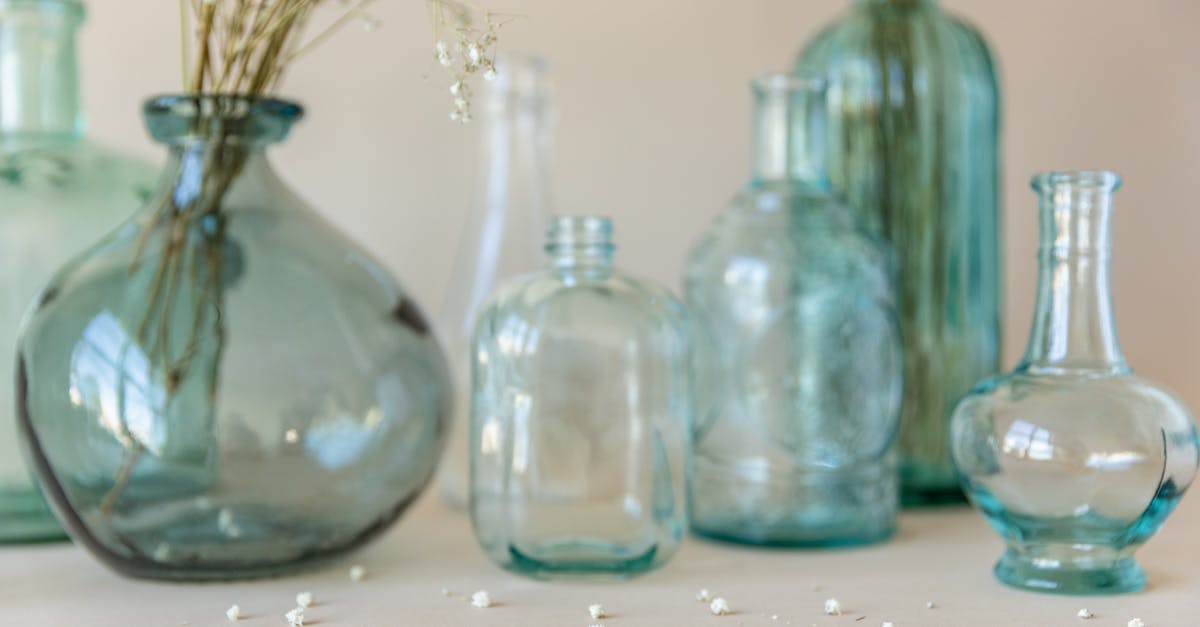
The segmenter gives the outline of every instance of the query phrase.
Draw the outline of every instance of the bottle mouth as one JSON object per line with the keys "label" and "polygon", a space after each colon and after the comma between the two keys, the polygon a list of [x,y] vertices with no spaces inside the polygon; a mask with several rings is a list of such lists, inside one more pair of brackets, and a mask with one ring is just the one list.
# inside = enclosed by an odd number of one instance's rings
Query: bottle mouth
{"label": "bottle mouth", "polygon": [[762,94],[771,94],[805,92],[805,93],[822,94],[826,90],[827,82],[825,78],[816,75],[777,73],[771,73],[756,77],[751,80],[752,91]]}
{"label": "bottle mouth", "polygon": [[85,8],[81,0],[0,0],[0,11],[7,10],[33,10],[45,12],[54,12],[63,13],[81,20],[85,15]]}
{"label": "bottle mouth", "polygon": [[612,222],[610,218],[603,216],[556,216],[551,218],[547,229],[546,246],[548,250],[598,247],[612,249]]}
{"label": "bottle mouth", "polygon": [[1075,170],[1073,171],[1053,171],[1040,173],[1034,176],[1031,181],[1031,187],[1036,191],[1042,193],[1052,192],[1057,189],[1066,188],[1085,190],[1096,192],[1115,192],[1122,186],[1122,180],[1119,174],[1113,171],[1105,170]]}
{"label": "bottle mouth", "polygon": [[155,140],[172,145],[219,140],[233,144],[254,145],[280,142],[286,138],[293,124],[303,117],[304,109],[298,104],[287,100],[222,94],[202,94],[198,95],[167,95],[154,97],[146,101],[143,107],[143,114],[149,133]]}

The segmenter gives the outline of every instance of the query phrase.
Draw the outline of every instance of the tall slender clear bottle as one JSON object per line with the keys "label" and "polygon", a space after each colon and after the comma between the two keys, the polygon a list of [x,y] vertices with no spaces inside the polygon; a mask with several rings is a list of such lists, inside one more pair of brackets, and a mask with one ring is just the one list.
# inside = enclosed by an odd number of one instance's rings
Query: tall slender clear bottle
{"label": "tall slender clear bottle", "polygon": [[64,533],[27,474],[18,447],[12,383],[17,330],[21,317],[38,290],[68,259],[121,223],[149,192],[156,177],[151,166],[98,146],[84,138],[84,122],[80,102],[75,34],[84,17],[83,5],[75,0],[0,0],[0,296],[0,440],[0,542],[38,541],[64,537]]}
{"label": "tall slender clear bottle", "polygon": [[935,0],[856,0],[848,14],[823,30],[798,56],[797,73],[824,75],[829,79],[829,170],[833,186],[860,215],[865,225],[890,243],[897,258],[899,316],[905,356],[904,401],[900,434],[902,501],[907,505],[962,501],[963,497],[951,463],[948,424],[954,405],[975,381],[999,370],[1001,286],[1000,235],[1000,93],[993,61],[983,37],[968,24],[940,10]]}
{"label": "tall slender clear bottle", "polygon": [[482,130],[480,182],[475,208],[465,225],[440,318],[457,394],[451,437],[441,474],[443,500],[454,508],[464,509],[467,498],[470,368],[470,341],[476,318],[482,306],[500,283],[515,276],[534,272],[542,267],[543,225],[552,211],[551,178],[553,113],[547,63],[539,57],[507,54],[497,60],[497,77],[488,84]]}

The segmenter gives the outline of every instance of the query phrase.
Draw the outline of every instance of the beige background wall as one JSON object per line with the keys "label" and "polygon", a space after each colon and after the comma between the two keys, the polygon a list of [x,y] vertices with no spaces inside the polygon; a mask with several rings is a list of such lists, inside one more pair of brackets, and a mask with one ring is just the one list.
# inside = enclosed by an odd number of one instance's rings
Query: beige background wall
{"label": "beige background wall", "polygon": [[[1118,194],[1114,297],[1126,355],[1141,374],[1168,383],[1200,411],[1200,230],[1200,36],[1200,3],[1189,0],[945,0],[946,7],[980,26],[995,47],[1005,88],[1006,365],[1021,357],[1031,315],[1035,273],[1035,204],[1026,182],[1034,171],[1055,168],[1111,168],[1125,174],[1126,188]],[[847,5],[850,0],[476,0],[494,9],[529,16],[501,31],[501,46],[546,54],[553,62],[559,108],[557,186],[560,212],[606,212],[617,219],[621,265],[676,287],[686,248],[744,180],[748,168],[749,76],[786,67],[800,44]],[[284,91],[307,104],[310,116],[288,144],[276,151],[276,164],[297,189],[394,269],[431,313],[438,308],[475,181],[477,128],[449,123],[447,81],[432,60],[432,41],[423,0],[378,0],[383,27],[369,34],[360,28],[333,40],[292,74]],[[158,153],[143,134],[137,110],[142,96],[179,88],[177,3],[171,0],[90,0],[91,17],[82,37],[86,95],[94,136],[150,156]]]}

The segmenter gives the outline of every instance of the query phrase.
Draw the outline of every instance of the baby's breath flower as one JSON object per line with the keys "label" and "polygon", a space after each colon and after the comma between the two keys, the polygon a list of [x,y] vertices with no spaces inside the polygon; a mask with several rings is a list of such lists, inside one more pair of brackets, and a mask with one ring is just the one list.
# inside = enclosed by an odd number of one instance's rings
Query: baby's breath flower
{"label": "baby's breath flower", "polygon": [[[482,12],[482,24],[476,26],[474,10],[458,0],[430,0],[435,32],[435,58],[442,67],[446,68],[452,79],[451,94],[454,98],[454,107],[449,114],[451,120],[467,123],[472,119],[469,108],[472,93],[467,85],[473,75],[482,75],[485,80],[494,80],[497,76],[495,60],[498,29],[511,18],[496,19],[502,17],[487,11]],[[449,43],[443,36],[447,37],[453,44]]]}

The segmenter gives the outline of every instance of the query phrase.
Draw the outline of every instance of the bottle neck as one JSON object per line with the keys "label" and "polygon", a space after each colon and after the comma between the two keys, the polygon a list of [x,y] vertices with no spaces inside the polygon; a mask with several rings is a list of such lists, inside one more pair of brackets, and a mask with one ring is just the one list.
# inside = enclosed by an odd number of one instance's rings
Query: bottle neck
{"label": "bottle neck", "polygon": [[602,217],[586,216],[582,217],[555,217],[550,222],[545,249],[547,253],[551,270],[569,281],[584,279],[601,279],[610,276],[613,271],[613,255],[615,248],[612,242],[612,225],[610,219]]}
{"label": "bottle neck", "polygon": [[755,101],[752,186],[764,186],[779,182],[797,183],[823,190],[830,189],[825,160],[825,96],[824,83],[818,79],[795,78],[784,75],[773,75],[756,80],[753,85]]}
{"label": "bottle neck", "polygon": [[1040,176],[1034,183],[1040,198],[1039,288],[1032,332],[1025,357],[1020,368],[1033,372],[1099,374],[1123,373],[1129,371],[1118,342],[1110,290],[1110,272],[1112,195],[1120,181],[1112,173],[1069,173]]}
{"label": "bottle neck", "polygon": [[78,84],[75,32],[82,20],[82,8],[78,3],[65,0],[46,0],[42,2],[15,2],[0,0],[0,139],[7,148],[77,141],[83,130]]}

